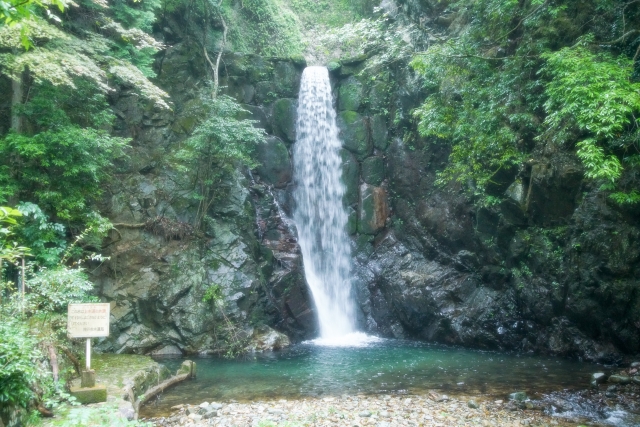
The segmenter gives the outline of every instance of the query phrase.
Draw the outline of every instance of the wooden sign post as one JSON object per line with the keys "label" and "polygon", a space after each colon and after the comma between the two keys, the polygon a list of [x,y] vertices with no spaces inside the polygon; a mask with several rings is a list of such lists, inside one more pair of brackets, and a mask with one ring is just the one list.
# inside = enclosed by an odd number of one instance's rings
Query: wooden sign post
{"label": "wooden sign post", "polygon": [[109,333],[110,303],[85,303],[83,304],[68,304],[68,311],[67,334],[69,338],[86,338],[86,368],[81,374],[81,383],[80,387],[71,387],[71,393],[82,403],[93,403],[106,401],[106,386],[96,386],[95,381],[95,371],[91,369],[91,338],[98,337],[107,337]]}

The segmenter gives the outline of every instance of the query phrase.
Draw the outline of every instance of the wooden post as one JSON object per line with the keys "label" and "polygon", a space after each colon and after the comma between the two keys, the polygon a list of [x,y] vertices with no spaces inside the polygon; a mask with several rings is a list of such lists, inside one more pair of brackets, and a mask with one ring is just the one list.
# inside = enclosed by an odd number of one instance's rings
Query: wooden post
{"label": "wooden post", "polygon": [[23,256],[22,261],[22,275],[21,279],[22,284],[21,289],[21,301],[22,299],[21,310],[22,314],[24,317],[25,293],[25,259]]}
{"label": "wooden post", "polygon": [[89,338],[87,338],[86,343],[86,370],[89,371],[91,370],[91,339]]}

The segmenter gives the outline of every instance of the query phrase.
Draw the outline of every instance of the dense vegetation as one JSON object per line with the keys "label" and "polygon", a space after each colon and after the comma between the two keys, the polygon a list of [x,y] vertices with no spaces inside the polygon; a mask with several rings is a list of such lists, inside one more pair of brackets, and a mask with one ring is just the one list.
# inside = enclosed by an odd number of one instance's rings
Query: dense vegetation
{"label": "dense vegetation", "polygon": [[637,179],[640,130],[638,120],[640,111],[639,12],[634,2],[596,0],[584,2],[531,0],[522,1],[482,0],[451,2],[445,12],[455,16],[457,24],[452,26],[452,37],[417,54],[411,65],[424,77],[429,94],[423,105],[415,111],[421,134],[451,142],[452,150],[448,165],[441,175],[442,182],[454,180],[462,183],[475,193],[485,195],[497,173],[517,169],[532,156],[575,148],[589,178],[619,204],[640,202]]}
{"label": "dense vegetation", "polygon": [[[156,39],[169,18],[185,23],[183,37],[198,46],[197,63],[208,77],[194,115],[198,120],[175,152],[166,156],[166,164],[180,173],[177,183],[197,208],[190,227],[206,234],[211,207],[228,197],[227,180],[242,166],[254,167],[253,148],[265,136],[242,116],[246,111],[232,98],[219,94],[220,58],[224,50],[274,57],[307,58],[323,62],[338,58],[372,57],[362,76],[388,84],[392,67],[412,67],[424,85],[425,97],[412,113],[420,135],[451,147],[447,165],[439,174],[439,184],[455,183],[480,205],[496,203],[506,189],[495,185],[498,176],[506,174],[512,182],[528,161],[561,151],[576,154],[592,186],[620,205],[637,205],[640,195],[640,8],[634,0],[469,0],[425,2],[436,17],[429,23],[400,23],[382,12],[371,18],[371,1],[279,0],[169,0],[117,1],[81,0],[72,4],[62,0],[0,2],[0,90],[8,95],[0,105],[0,341],[0,404],[30,410],[67,397],[43,366],[49,346],[68,353],[73,350],[65,338],[63,313],[68,302],[91,301],[93,288],[83,267],[101,262],[101,240],[112,227],[98,207],[112,179],[128,159],[132,141],[128,134],[115,131],[114,92],[136,93],[148,111],[169,111],[174,107],[167,93],[155,84],[158,54],[167,46]],[[388,115],[387,105],[372,113]],[[73,373],[68,368],[60,383]],[[396,115],[394,125],[406,119]]]}
{"label": "dense vegetation", "polygon": [[[3,119],[0,123],[0,267],[0,391],[1,416],[5,421],[17,415],[24,420],[32,419],[39,409],[67,400],[63,385],[75,372],[67,367],[55,381],[47,367],[50,354],[62,351],[75,361],[73,345],[65,337],[65,314],[67,303],[96,300],[84,266],[96,266],[105,259],[99,254],[103,238],[113,225],[99,213],[98,204],[119,165],[126,163],[131,139],[114,133],[115,112],[110,104],[110,96],[116,91],[129,91],[138,94],[149,110],[165,111],[171,108],[167,94],[152,83],[154,54],[163,47],[151,34],[160,2],[149,1],[142,2],[119,1],[109,6],[105,3],[88,1],[68,6],[62,2],[3,2],[0,29],[0,84],[11,97],[4,105]],[[220,181],[242,163],[253,164],[250,155],[252,144],[261,140],[262,134],[248,121],[235,118],[243,111],[235,101],[217,94],[217,87],[203,102],[198,115],[202,120],[175,156],[174,164],[184,172],[181,184],[201,206],[193,226],[200,227],[211,203],[225,196],[224,186]]]}

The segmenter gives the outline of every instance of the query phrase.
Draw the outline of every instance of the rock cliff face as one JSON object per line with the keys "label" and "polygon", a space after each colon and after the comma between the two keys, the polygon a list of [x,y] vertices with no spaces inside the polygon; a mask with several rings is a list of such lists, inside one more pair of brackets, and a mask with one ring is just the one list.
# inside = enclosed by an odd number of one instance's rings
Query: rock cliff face
{"label": "rock cliff face", "polygon": [[[444,168],[450,150],[446,142],[420,138],[409,113],[424,100],[420,84],[405,63],[381,68],[376,57],[357,63],[350,62],[333,68],[337,86],[337,102],[343,119],[345,147],[351,154],[344,166],[347,188],[360,188],[357,200],[347,200],[354,212],[355,286],[362,313],[362,327],[373,333],[389,336],[422,339],[480,348],[541,352],[602,361],[616,360],[623,354],[640,352],[639,237],[640,219],[633,209],[621,207],[601,196],[584,178],[582,166],[572,151],[537,152],[519,169],[497,175],[491,194],[502,201],[489,207],[474,205],[457,186],[436,187],[436,172]],[[448,26],[456,23],[437,21],[439,6],[433,2],[404,1],[384,6],[400,22]],[[364,123],[364,137],[360,137],[360,123]]]}
{"label": "rock cliff face", "polygon": [[[233,346],[252,349],[288,345],[288,339],[269,330],[271,326],[295,339],[309,337],[316,331],[315,317],[305,284],[301,260],[294,229],[283,212],[289,209],[288,186],[292,177],[289,147],[295,138],[295,101],[304,62],[230,54],[225,57],[226,68],[221,82],[225,92],[243,104],[250,119],[269,133],[265,143],[256,149],[260,164],[256,171],[240,170],[225,183],[230,195],[224,203],[213,207],[209,213],[212,218],[203,234],[195,232],[191,225],[197,209],[185,188],[180,188],[170,155],[194,128],[198,118],[195,113],[207,88],[203,86],[205,65],[197,63],[196,46],[180,41],[168,49],[162,60],[159,81],[171,93],[174,104],[173,114],[160,115],[124,91],[114,96],[112,101],[120,119],[117,132],[135,140],[129,161],[121,167],[121,174],[110,184],[110,197],[104,201],[103,210],[116,226],[106,244],[110,260],[94,273],[101,297],[112,304],[112,335],[98,345],[104,351],[167,354],[228,352]],[[214,286],[222,292],[222,301],[205,301],[205,295]]]}
{"label": "rock cliff face", "polygon": [[[383,336],[420,339],[481,348],[540,352],[598,360],[615,360],[622,354],[640,352],[640,243],[640,219],[635,211],[621,208],[602,198],[583,179],[581,165],[571,152],[539,153],[519,170],[503,174],[492,191],[504,201],[489,207],[474,206],[456,186],[438,187],[433,182],[448,158],[448,144],[419,138],[409,114],[425,97],[406,63],[376,69],[375,58],[362,58],[333,63],[332,76],[343,145],[343,175],[354,257],[354,291],[361,309],[359,322],[365,331]],[[188,225],[196,208],[175,184],[175,172],[168,158],[197,122],[192,112],[204,90],[204,64],[188,40],[178,40],[162,57],[159,84],[171,94],[175,107],[173,114],[156,114],[124,90],[111,100],[120,118],[118,132],[136,138],[130,159],[114,182],[103,209],[117,226],[107,243],[110,260],[96,274],[101,296],[112,303],[113,335],[99,344],[104,351],[168,353],[223,352],[235,342],[269,335],[268,342],[285,343],[264,330],[265,324],[297,340],[313,336],[317,330],[313,305],[306,286],[294,227],[288,219],[291,209],[291,147],[295,142],[296,98],[304,62],[227,53],[222,73],[223,90],[245,106],[248,116],[270,135],[256,152],[260,166],[254,171],[241,170],[229,180],[231,198],[210,212],[213,219],[204,236],[194,237]],[[206,292],[213,284],[222,288],[223,305],[202,301]],[[405,19],[420,19],[420,4],[407,3]]]}

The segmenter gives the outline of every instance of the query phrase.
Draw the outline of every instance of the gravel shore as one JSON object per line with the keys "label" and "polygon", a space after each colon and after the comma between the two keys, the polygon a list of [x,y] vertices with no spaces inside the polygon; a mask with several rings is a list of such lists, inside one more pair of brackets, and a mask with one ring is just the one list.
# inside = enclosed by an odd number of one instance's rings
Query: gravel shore
{"label": "gravel shore", "polygon": [[181,405],[174,407],[175,412],[169,417],[147,419],[156,426],[239,426],[273,427],[332,426],[371,426],[382,427],[405,426],[431,426],[435,427],[456,426],[573,426],[577,424],[555,419],[544,414],[540,408],[520,402],[484,401],[459,396],[455,398],[433,392],[424,396],[392,395],[368,396],[364,395],[246,403],[232,402],[225,403],[205,402],[197,406]]}

